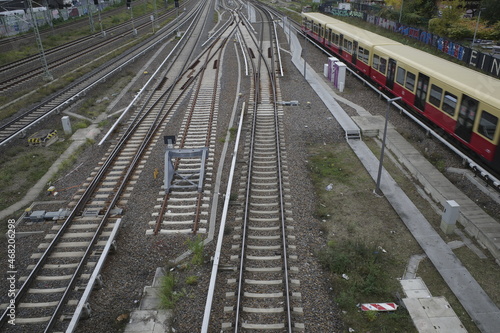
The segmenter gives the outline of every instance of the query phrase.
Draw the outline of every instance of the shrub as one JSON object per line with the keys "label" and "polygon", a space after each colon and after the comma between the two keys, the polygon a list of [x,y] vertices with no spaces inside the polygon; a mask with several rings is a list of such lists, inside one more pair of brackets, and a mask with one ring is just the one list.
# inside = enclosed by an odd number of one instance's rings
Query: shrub
{"label": "shrub", "polygon": [[193,259],[192,257],[191,262],[193,265],[201,265],[203,262],[204,256],[204,252],[203,254],[204,248],[203,240],[199,235],[193,240],[187,240],[188,248],[192,251],[193,255]]}
{"label": "shrub", "polygon": [[163,277],[161,281],[160,290],[160,306],[164,309],[173,309],[178,298],[178,294],[175,293],[174,288],[176,284],[175,276],[169,273]]}
{"label": "shrub", "polygon": [[189,285],[196,285],[198,282],[198,277],[196,276],[188,276],[185,281],[186,284]]}

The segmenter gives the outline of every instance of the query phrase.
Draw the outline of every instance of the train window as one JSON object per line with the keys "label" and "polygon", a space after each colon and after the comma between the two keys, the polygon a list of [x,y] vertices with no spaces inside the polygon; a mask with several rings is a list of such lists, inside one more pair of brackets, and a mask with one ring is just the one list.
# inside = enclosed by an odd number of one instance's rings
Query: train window
{"label": "train window", "polygon": [[352,41],[346,40],[344,38],[344,51],[349,52],[347,53],[352,53]]}
{"label": "train window", "polygon": [[490,113],[483,110],[481,114],[481,117],[478,129],[479,133],[483,135],[489,139],[492,140],[494,139],[494,135],[498,124],[498,118]]}
{"label": "train window", "polygon": [[385,58],[380,58],[380,62],[379,71],[384,74],[386,73],[387,61]]}
{"label": "train window", "polygon": [[415,78],[416,78],[415,74],[411,73],[412,72],[407,72],[406,78],[406,82],[405,86],[408,90],[413,91],[415,86]]}
{"label": "train window", "polygon": [[358,50],[358,59],[359,59],[365,63],[369,64],[368,63],[369,55],[369,50],[362,48],[364,47],[359,47]]}
{"label": "train window", "polygon": [[339,44],[339,36],[338,34],[334,34],[333,43],[337,45]]}
{"label": "train window", "polygon": [[445,94],[442,107],[443,111],[444,111],[452,116],[454,116],[457,103],[457,97],[454,95],[446,91]]}
{"label": "train window", "polygon": [[434,85],[431,85],[431,89],[430,93],[429,102],[435,106],[439,108],[441,103],[442,95],[443,91],[441,88]]}
{"label": "train window", "polygon": [[397,72],[396,82],[403,86],[406,74],[406,70],[400,67],[398,67]]}
{"label": "train window", "polygon": [[372,67],[377,70],[379,69],[380,58],[379,56],[375,54],[373,58]]}

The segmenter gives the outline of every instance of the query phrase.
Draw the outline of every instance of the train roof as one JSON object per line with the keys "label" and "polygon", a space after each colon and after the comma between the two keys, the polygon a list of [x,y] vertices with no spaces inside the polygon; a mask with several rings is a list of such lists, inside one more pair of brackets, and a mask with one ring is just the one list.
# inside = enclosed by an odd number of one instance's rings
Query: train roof
{"label": "train roof", "polygon": [[329,23],[336,24],[342,23],[346,24],[345,22],[338,20],[337,20],[330,16],[325,15],[325,14],[314,12],[308,12],[306,13],[301,13],[301,15],[317,22],[321,24],[325,25]]}
{"label": "train roof", "polygon": [[[351,37],[353,39],[363,43],[370,46],[379,45],[383,45],[394,44],[403,45],[396,41],[386,37],[382,36],[361,28],[345,23],[346,22],[335,20],[341,23],[335,23],[330,27],[337,32],[341,33],[345,36]],[[327,28],[332,24],[333,23],[328,23]]]}
{"label": "train roof", "polygon": [[373,50],[382,52],[390,57],[408,64],[424,74],[437,79],[447,84],[455,87],[461,90],[466,94],[484,101],[497,108],[500,108],[500,100],[499,96],[500,88],[500,80],[479,72],[425,52],[406,45],[401,44],[399,45],[390,45],[376,46]]}
{"label": "train roof", "polygon": [[334,18],[321,13],[312,12],[308,13],[302,13],[303,16],[315,21],[321,24],[331,28],[343,34],[370,46],[376,45],[395,44],[401,44],[398,42],[393,40],[366,30],[347,23],[343,21]]}

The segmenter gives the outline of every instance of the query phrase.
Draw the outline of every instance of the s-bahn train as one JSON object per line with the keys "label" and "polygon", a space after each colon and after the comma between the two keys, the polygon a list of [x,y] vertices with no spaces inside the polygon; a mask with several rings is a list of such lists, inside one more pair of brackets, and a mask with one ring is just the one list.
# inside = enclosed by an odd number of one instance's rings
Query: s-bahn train
{"label": "s-bahn train", "polygon": [[500,150],[498,146],[500,138],[500,80],[392,40],[319,13],[303,13],[302,31],[324,47],[334,52],[342,61],[392,95],[401,97],[403,102],[415,112],[426,118],[433,124],[443,130],[481,158],[492,169],[500,175]]}

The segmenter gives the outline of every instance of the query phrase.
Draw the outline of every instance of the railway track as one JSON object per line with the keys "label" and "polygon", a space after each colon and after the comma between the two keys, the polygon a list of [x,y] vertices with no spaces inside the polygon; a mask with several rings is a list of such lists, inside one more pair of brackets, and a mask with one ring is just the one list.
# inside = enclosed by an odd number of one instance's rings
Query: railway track
{"label": "railway track", "polygon": [[[108,29],[106,38],[100,38],[99,34],[92,34],[50,49],[44,52],[47,60],[48,70],[51,72],[61,68],[72,68],[77,67],[86,62],[93,57],[98,57],[96,54],[104,49],[109,49],[109,45],[117,45],[122,44],[122,39],[130,35],[131,22],[125,22]],[[7,94],[19,86],[27,83],[39,78],[44,72],[44,68],[40,67],[40,56],[38,54],[10,63],[0,67],[0,94]],[[136,31],[145,31],[151,29],[150,15],[146,14],[134,19]],[[173,9],[159,16],[157,20],[165,21],[175,14],[175,10]]]}
{"label": "railway track", "polygon": [[[84,16],[79,18],[66,21],[63,25],[47,26],[39,27],[41,37],[46,38],[62,32],[70,30],[70,31],[89,28],[89,21],[87,17]],[[11,51],[28,44],[32,44],[36,43],[34,34],[24,33],[0,39],[0,48],[4,51]],[[101,11],[101,20],[103,21],[108,18],[127,10],[125,6],[121,7],[116,7]],[[147,0],[139,0],[134,2],[134,5],[142,4]],[[149,20],[149,14],[146,15]]]}
{"label": "railway track", "polygon": [[[28,275],[20,277],[19,281],[23,283],[15,297],[16,312],[15,325],[7,325],[8,309],[4,312],[0,320],[5,332],[49,332],[66,330],[68,323],[64,318],[71,318],[84,293],[86,283],[93,272],[104,246],[110,242],[109,238],[111,232],[128,203],[128,199],[145,162],[152,148],[160,136],[173,110],[177,109],[183,94],[190,89],[193,82],[192,69],[187,66],[193,59],[197,39],[185,37],[178,51],[178,55],[168,70],[168,74],[176,78],[171,85],[161,84],[162,79],[127,123],[116,145],[112,146],[69,205],[71,212],[62,225],[54,226],[53,231],[44,237],[48,240],[39,246],[40,251],[32,255],[33,264],[27,268]],[[198,34],[203,27],[200,17],[206,17],[207,3],[203,3],[198,9],[187,34]],[[182,85],[186,90],[175,89]],[[8,304],[1,304],[5,309]],[[76,327],[72,326],[71,331]]]}
{"label": "railway track", "polygon": [[125,52],[120,56],[109,61],[98,68],[76,80],[61,90],[53,94],[37,105],[11,119],[0,126],[0,146],[19,136],[23,137],[27,135],[28,131],[35,126],[41,121],[54,114],[60,113],[84,96],[99,84],[118,72],[136,59],[140,57],[160,44],[174,37],[178,26],[186,23],[191,19],[193,14],[191,13],[183,16],[179,22],[169,24],[162,33],[156,34],[146,41]]}
{"label": "railway track", "polygon": [[252,62],[252,87],[253,93],[249,101],[247,134],[243,156],[246,168],[242,171],[238,199],[243,204],[235,213],[235,234],[232,239],[231,252],[225,259],[225,266],[234,268],[235,272],[227,280],[225,309],[226,313],[220,328],[233,330],[234,332],[249,331],[290,332],[294,330],[303,330],[300,301],[299,282],[297,275],[297,268],[293,266],[295,244],[292,213],[290,208],[285,146],[282,131],[283,108],[276,103],[281,98],[278,80],[275,75],[276,69],[276,46],[274,42],[271,16],[259,11],[261,26],[260,38],[257,42],[252,36],[253,32],[247,30],[248,22],[240,31]]}

